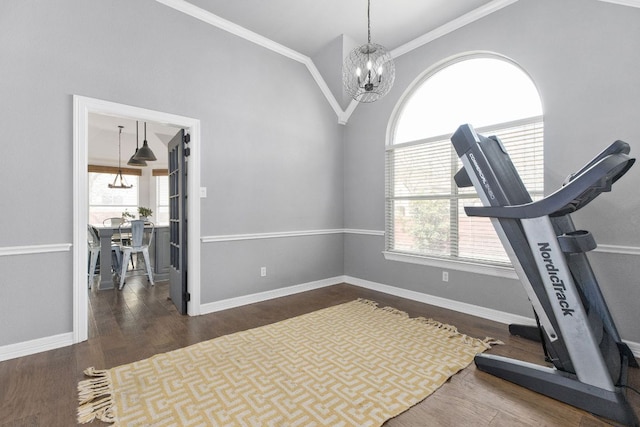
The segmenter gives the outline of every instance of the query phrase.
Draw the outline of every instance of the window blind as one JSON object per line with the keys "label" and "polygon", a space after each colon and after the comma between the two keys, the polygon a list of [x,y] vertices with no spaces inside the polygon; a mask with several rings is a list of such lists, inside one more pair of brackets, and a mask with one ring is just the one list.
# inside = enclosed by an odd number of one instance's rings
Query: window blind
{"label": "window blind", "polygon": [[[450,141],[449,135],[388,146],[386,152],[386,247],[388,251],[508,266],[509,260],[489,218],[467,217],[463,206],[482,206],[473,187],[458,189],[452,177],[462,166]],[[495,135],[501,139],[533,200],[543,197],[543,117],[533,117],[528,119],[477,129],[478,133],[488,136]]]}

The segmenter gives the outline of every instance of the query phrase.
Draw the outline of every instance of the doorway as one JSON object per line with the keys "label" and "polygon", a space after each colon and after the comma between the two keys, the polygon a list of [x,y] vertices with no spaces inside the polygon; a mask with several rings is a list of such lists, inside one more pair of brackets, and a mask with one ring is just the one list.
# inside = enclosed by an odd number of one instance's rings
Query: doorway
{"label": "doorway", "polygon": [[[73,333],[74,343],[86,340],[88,336],[88,289],[86,280],[87,252],[86,236],[88,212],[88,137],[89,115],[91,113],[122,117],[134,120],[154,122],[185,129],[190,135],[189,173],[186,182],[186,190],[189,194],[200,195],[200,120],[142,108],[74,95],[73,99],[74,111],[73,115],[74,143],[74,200],[73,223],[74,231],[73,276],[74,280],[73,287]],[[187,315],[200,315],[200,197],[188,197],[186,208],[189,212],[191,219],[187,233],[187,250],[189,254],[187,265],[189,272],[187,284],[191,298],[187,305]]]}

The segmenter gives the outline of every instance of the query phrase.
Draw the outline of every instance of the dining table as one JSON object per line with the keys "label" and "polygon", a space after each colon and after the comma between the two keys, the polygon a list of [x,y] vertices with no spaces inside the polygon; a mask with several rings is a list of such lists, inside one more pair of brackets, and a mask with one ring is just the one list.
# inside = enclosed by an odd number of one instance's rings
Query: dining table
{"label": "dining table", "polygon": [[112,227],[108,226],[95,226],[98,232],[98,236],[100,241],[100,266],[100,278],[98,286],[98,290],[114,289],[114,284],[112,268],[112,260],[111,253],[112,241],[114,233],[119,233],[120,228],[116,226]]}
{"label": "dining table", "polygon": [[[114,234],[131,232],[131,226],[112,226],[96,225],[95,228],[98,232],[101,254],[110,254],[107,256],[100,256],[100,279],[98,285],[98,290],[106,290],[115,288],[114,273],[112,270],[112,257],[111,257],[113,238]],[[169,250],[168,231],[168,226],[155,226],[154,236],[150,250],[150,254],[155,280],[161,280],[168,276],[168,254]]]}

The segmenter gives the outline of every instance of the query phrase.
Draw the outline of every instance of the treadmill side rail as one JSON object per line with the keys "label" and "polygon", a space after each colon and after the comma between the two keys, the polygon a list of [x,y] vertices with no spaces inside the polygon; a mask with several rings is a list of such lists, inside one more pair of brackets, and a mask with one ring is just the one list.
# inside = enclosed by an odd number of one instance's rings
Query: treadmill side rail
{"label": "treadmill side rail", "polygon": [[549,217],[521,220],[547,294],[561,333],[569,350],[575,371],[579,380],[585,383],[611,391],[616,390],[593,333],[588,326],[587,314],[583,306],[563,253],[558,243]]}

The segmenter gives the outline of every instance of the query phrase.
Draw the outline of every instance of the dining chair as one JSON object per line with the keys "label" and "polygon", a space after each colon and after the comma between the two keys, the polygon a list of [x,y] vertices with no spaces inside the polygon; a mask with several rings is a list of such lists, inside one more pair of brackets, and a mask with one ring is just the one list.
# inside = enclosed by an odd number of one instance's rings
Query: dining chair
{"label": "dining chair", "polygon": [[97,231],[92,225],[88,225],[87,236],[87,240],[90,260],[89,264],[88,281],[88,285],[89,289],[91,289],[94,279],[98,258],[100,251],[100,242]]}
{"label": "dining chair", "polygon": [[[107,227],[116,228],[120,228],[124,224],[128,224],[126,220],[121,217],[113,217],[103,220],[103,226]],[[112,238],[112,242],[118,244],[128,244],[127,239],[129,238],[129,234],[125,232],[124,234],[118,231],[113,234]]]}
{"label": "dining chair", "polygon": [[[131,230],[131,238],[129,244],[121,244],[120,249],[122,253],[122,257],[120,279],[119,289],[122,290],[125,282],[129,261],[133,254],[142,253],[144,258],[146,273],[148,279],[152,286],[154,285],[153,275],[149,252],[149,247],[152,241],[154,233],[154,224],[151,222],[146,222],[142,220],[133,220],[129,222]],[[122,224],[120,228],[124,226]]]}
{"label": "dining chair", "polygon": [[[98,261],[100,255],[101,245],[98,231],[93,225],[88,225],[87,234],[87,239],[89,254],[89,269],[88,288],[91,289],[93,284]],[[121,254],[120,247],[112,242],[111,246],[112,266],[112,271],[116,273],[120,271]]]}

